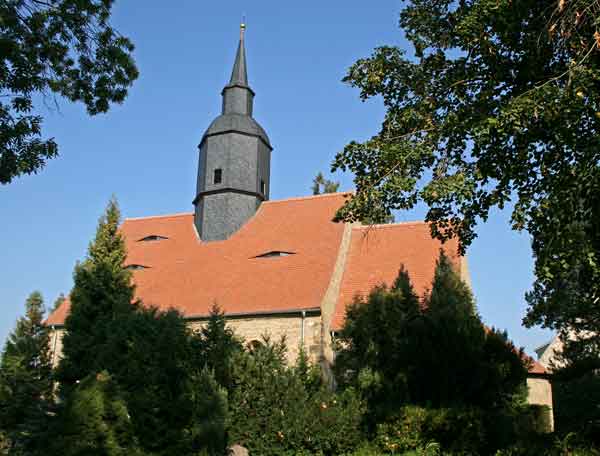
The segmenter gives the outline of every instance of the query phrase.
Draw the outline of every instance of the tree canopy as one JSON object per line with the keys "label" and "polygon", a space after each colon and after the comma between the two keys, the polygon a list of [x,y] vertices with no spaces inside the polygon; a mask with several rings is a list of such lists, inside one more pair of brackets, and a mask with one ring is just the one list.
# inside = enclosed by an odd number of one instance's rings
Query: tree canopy
{"label": "tree canopy", "polygon": [[473,296],[467,285],[462,281],[448,258],[442,251],[438,260],[432,289],[421,303],[413,291],[407,270],[401,269],[397,279],[391,288],[381,286],[374,289],[367,298],[359,298],[347,309],[344,326],[338,335],[338,348],[335,367],[338,380],[341,386],[351,385],[362,391],[368,403],[367,424],[371,427],[396,415],[403,406],[415,405],[439,408],[448,407],[455,408],[468,407],[495,413],[510,407],[512,400],[525,387],[526,371],[522,352],[516,349],[503,333],[485,328],[476,312]]}
{"label": "tree canopy", "polygon": [[313,184],[312,189],[313,195],[318,195],[324,193],[333,193],[337,192],[339,187],[340,183],[332,180],[326,179],[322,173],[323,172],[319,172],[313,180]]}
{"label": "tree canopy", "polygon": [[41,439],[46,431],[46,423],[53,404],[53,385],[51,375],[51,369],[49,330],[43,323],[44,313],[43,299],[39,292],[32,292],[25,303],[25,316],[19,319],[14,330],[9,336],[3,351],[0,363],[0,432],[6,432],[9,454],[35,454],[40,448]]}
{"label": "tree canopy", "polygon": [[106,368],[105,363],[111,360],[114,354],[106,351],[99,351],[99,347],[105,347],[111,336],[111,327],[114,322],[134,312],[136,306],[134,302],[134,287],[131,282],[131,272],[124,267],[126,253],[124,241],[119,231],[120,212],[116,200],[112,199],[109,203],[105,213],[100,219],[94,241],[90,243],[86,259],[75,267],[73,288],[70,295],[71,307],[65,322],[66,333],[63,339],[63,357],[58,368],[57,376],[63,388],[67,389],[90,374],[99,372]]}
{"label": "tree canopy", "polygon": [[344,80],[359,89],[362,100],[380,95],[387,111],[380,132],[363,143],[351,142],[337,155],[332,168],[354,172],[357,191],[338,214],[338,219],[349,221],[382,218],[393,210],[408,210],[423,201],[428,207],[426,220],[432,223],[432,234],[443,240],[457,235],[463,252],[476,237],[476,224],[487,219],[492,208],[512,208],[511,228],[528,231],[532,235],[536,282],[528,298],[527,325],[541,324],[550,328],[598,331],[600,316],[600,206],[598,198],[600,185],[599,147],[600,143],[600,36],[596,1],[514,0],[410,0],[400,13],[400,26],[413,46],[414,56],[394,46],[378,47],[370,57],[358,60],[349,70]]}
{"label": "tree canopy", "polygon": [[8,0],[0,3],[0,184],[7,184],[20,175],[38,172],[48,160],[57,156],[58,146],[54,139],[42,139],[42,116],[36,113],[34,103],[40,99],[61,96],[72,102],[82,102],[90,115],[107,112],[111,103],[122,103],[133,81],[138,77],[138,71],[132,57],[133,43],[112,28],[109,21],[114,0]]}

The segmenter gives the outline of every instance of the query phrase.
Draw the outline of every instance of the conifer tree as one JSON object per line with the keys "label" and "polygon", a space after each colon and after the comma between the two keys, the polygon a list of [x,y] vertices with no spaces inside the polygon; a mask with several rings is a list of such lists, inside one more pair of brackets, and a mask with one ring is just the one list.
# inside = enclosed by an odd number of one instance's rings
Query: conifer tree
{"label": "conifer tree", "polygon": [[140,456],[144,454],[141,450],[136,439],[127,406],[123,399],[118,387],[107,372],[102,372],[87,376],[73,391],[60,411],[49,451],[52,456],[86,456],[90,455],[115,456]]}
{"label": "conifer tree", "polygon": [[54,302],[53,306],[52,307],[51,312],[53,312],[59,308],[65,301],[66,299],[65,295],[62,293],[61,292]]}
{"label": "conifer tree", "polygon": [[231,364],[233,356],[243,348],[241,340],[237,338],[231,328],[227,327],[224,313],[215,302],[211,309],[209,318],[207,322],[194,336],[193,344],[196,346],[196,351],[198,358],[197,363],[201,366],[205,366],[212,370],[215,378],[220,385],[230,391],[232,387],[232,369]]}
{"label": "conifer tree", "polygon": [[431,291],[425,301],[425,320],[424,331],[420,338],[419,367],[412,389],[413,399],[422,404],[427,403],[437,406],[467,405],[491,409],[505,406],[525,382],[526,374],[522,353],[515,349],[505,334],[492,329],[486,329],[476,311],[474,298],[467,284],[463,281],[442,249],[437,262]]}
{"label": "conifer tree", "polygon": [[227,445],[226,424],[228,409],[227,391],[217,383],[214,375],[206,366],[200,372],[192,376],[190,391],[187,398],[192,404],[192,417],[184,435],[188,442],[187,446],[195,455],[204,451],[209,455],[222,455]]}
{"label": "conifer tree", "polygon": [[332,180],[326,179],[322,173],[323,172],[319,172],[313,180],[313,184],[312,188],[313,195],[320,195],[318,194],[334,193],[338,191],[340,183]]}
{"label": "conifer tree", "polygon": [[95,238],[88,248],[87,258],[75,267],[74,278],[74,286],[70,296],[71,304],[70,312],[65,322],[66,332],[63,341],[63,356],[58,371],[58,376],[63,388],[67,389],[89,374],[102,371],[113,354],[102,350],[108,340],[111,323],[135,311],[134,288],[131,282],[131,273],[123,267],[126,254],[124,241],[118,230],[120,218],[120,213],[116,200],[111,198],[105,213],[100,219]]}
{"label": "conifer tree", "polygon": [[49,331],[43,323],[44,309],[42,295],[37,291],[30,294],[25,305],[26,309],[25,316],[18,320],[15,329],[6,342],[0,363],[0,434],[5,434],[10,454],[34,454],[39,444],[44,431],[48,412],[52,405],[52,392],[51,363],[49,349]]}
{"label": "conifer tree", "polygon": [[403,404],[410,400],[410,374],[415,371],[415,354],[419,349],[414,333],[421,318],[419,300],[414,291],[409,279],[408,271],[402,267],[391,289],[381,286],[374,288],[366,299],[359,297],[347,308],[344,327],[338,335],[338,347],[334,369],[339,384],[345,386],[353,386],[362,390],[368,404],[367,422],[372,425],[394,412]]}

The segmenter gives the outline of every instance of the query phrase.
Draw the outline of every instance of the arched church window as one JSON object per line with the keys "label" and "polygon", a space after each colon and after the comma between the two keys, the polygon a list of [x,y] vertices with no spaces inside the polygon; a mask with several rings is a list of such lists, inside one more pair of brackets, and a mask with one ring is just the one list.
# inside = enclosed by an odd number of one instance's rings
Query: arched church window
{"label": "arched church window", "polygon": [[247,346],[248,350],[251,352],[255,351],[263,347],[263,343],[258,340],[253,340],[249,342],[248,341]]}
{"label": "arched church window", "polygon": [[214,170],[214,176],[213,183],[216,184],[220,184],[222,181],[222,169],[219,168]]}
{"label": "arched church window", "polygon": [[260,186],[261,190],[261,192],[263,195],[266,194],[266,186],[264,180],[261,180]]}

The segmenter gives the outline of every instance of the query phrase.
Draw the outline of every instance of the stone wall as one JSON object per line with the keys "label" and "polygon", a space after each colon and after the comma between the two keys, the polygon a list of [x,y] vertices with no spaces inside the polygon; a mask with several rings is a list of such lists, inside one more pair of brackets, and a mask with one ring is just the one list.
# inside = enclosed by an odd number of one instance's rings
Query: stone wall
{"label": "stone wall", "polygon": [[[291,364],[296,361],[301,344],[311,360],[317,363],[321,358],[322,342],[321,327],[321,315],[312,315],[302,318],[301,313],[291,315],[266,315],[247,317],[232,317],[227,320],[227,324],[237,335],[242,337],[246,344],[262,340],[263,335],[271,336],[271,340],[276,341],[285,336],[288,349],[288,360]],[[201,328],[207,322],[203,321],[190,322],[190,326],[195,329]],[[304,323],[304,335],[302,329]]]}
{"label": "stone wall", "polygon": [[527,379],[528,395],[528,403],[534,405],[540,405],[548,407],[548,415],[549,427],[548,431],[550,432],[554,430],[553,408],[552,389],[550,381],[546,378],[538,377],[530,377]]}
{"label": "stone wall", "polygon": [[[246,317],[233,317],[227,320],[227,325],[234,330],[235,334],[242,337],[247,344],[256,341],[261,341],[263,335],[269,335],[274,342],[285,336],[288,349],[288,361],[293,364],[297,358],[302,339],[304,350],[313,362],[319,362],[322,356],[322,337],[321,316],[312,314],[304,317],[300,313],[291,315],[279,315],[275,316],[265,315]],[[64,328],[51,330],[50,340],[51,356],[53,366],[57,365],[62,355],[62,340],[64,333]],[[190,321],[189,326],[193,329],[199,329],[207,322],[203,321]],[[304,324],[304,331],[301,329]]]}
{"label": "stone wall", "polygon": [[63,348],[62,340],[65,332],[64,329],[56,329],[52,328],[50,332],[50,342],[51,362],[53,367],[57,366],[62,356],[62,346]]}

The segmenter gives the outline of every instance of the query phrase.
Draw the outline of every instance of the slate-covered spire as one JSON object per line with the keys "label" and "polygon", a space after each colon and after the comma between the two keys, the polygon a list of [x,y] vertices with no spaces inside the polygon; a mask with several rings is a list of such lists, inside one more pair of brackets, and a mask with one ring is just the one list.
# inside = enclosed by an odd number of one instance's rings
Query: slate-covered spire
{"label": "slate-covered spire", "polygon": [[244,38],[245,32],[245,25],[243,22],[240,26],[240,39],[238,47],[235,61],[229,84],[229,86],[239,86],[248,87],[248,82],[246,61],[245,48]]}
{"label": "slate-covered spire", "polygon": [[196,196],[193,202],[195,206],[195,223],[198,234],[203,242],[227,239],[252,217],[262,202],[269,199],[270,185],[270,160],[272,148],[266,132],[252,116],[254,94],[248,83],[244,36],[245,26],[242,22],[240,29],[240,39],[230,81],[222,91],[223,101],[222,114],[213,121],[205,132],[199,145],[199,164]]}
{"label": "slate-covered spire", "polygon": [[238,114],[252,116],[254,93],[248,84],[247,69],[244,38],[245,32],[245,23],[240,24],[240,39],[233,69],[229,84],[225,86],[222,93],[223,97],[223,103],[222,114]]}

